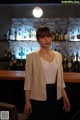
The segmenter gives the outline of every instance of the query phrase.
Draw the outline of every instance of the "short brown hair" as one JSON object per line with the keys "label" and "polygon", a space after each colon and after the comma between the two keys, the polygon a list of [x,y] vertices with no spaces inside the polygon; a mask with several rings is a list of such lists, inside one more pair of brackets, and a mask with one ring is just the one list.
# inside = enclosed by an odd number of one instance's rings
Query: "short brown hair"
{"label": "short brown hair", "polygon": [[38,42],[40,37],[41,38],[42,38],[46,36],[52,37],[52,33],[49,27],[47,26],[42,26],[38,27],[38,28],[36,32],[36,37]]}

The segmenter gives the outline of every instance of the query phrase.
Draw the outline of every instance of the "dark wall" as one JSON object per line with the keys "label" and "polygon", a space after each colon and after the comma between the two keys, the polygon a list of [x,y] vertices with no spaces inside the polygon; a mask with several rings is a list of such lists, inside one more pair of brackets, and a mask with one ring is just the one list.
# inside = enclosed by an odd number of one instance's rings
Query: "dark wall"
{"label": "dark wall", "polygon": [[[32,11],[36,4],[0,4],[0,39],[2,39],[4,34],[7,33],[8,29],[9,30],[11,23],[11,18],[34,18],[32,14]],[[76,17],[80,17],[80,4],[55,4],[47,3],[45,4],[39,4],[39,5],[43,10],[44,14],[43,14],[42,18],[57,18],[55,17],[62,18],[74,17],[72,18]]]}

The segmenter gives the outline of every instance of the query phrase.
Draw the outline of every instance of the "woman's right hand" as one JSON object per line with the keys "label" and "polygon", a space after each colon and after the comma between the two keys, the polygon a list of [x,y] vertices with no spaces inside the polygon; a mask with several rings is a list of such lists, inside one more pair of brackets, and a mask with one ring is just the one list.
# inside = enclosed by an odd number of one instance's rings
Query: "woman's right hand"
{"label": "woman's right hand", "polygon": [[29,100],[28,102],[26,102],[24,109],[24,113],[27,113],[29,116],[31,112],[32,114],[32,106]]}

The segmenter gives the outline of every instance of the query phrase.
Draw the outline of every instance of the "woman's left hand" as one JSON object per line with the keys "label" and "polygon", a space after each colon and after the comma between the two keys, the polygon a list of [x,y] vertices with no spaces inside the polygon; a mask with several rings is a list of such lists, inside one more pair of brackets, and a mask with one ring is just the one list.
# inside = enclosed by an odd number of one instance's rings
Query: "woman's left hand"
{"label": "woman's left hand", "polygon": [[63,109],[67,112],[69,112],[71,108],[71,106],[67,95],[65,89],[62,90],[63,98]]}
{"label": "woman's left hand", "polygon": [[64,97],[63,100],[63,109],[67,112],[69,112],[71,107],[70,104],[69,100],[67,100],[69,99]]}

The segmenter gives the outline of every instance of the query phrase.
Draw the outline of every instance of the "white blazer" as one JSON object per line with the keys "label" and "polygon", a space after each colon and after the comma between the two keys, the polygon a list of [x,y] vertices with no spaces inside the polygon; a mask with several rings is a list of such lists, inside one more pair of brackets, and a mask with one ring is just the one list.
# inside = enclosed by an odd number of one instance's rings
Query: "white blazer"
{"label": "white blazer", "polygon": [[[46,87],[45,74],[44,76],[43,72],[44,74],[41,62],[40,57],[38,52],[33,52],[31,53],[27,56],[25,68],[25,79],[24,86],[24,90],[30,90],[30,99],[45,101],[47,98],[46,91]],[[57,64],[58,68],[57,75],[57,80],[56,78],[57,82],[57,99],[60,99],[62,96],[62,88],[66,87],[65,84],[63,77],[63,73],[62,60],[62,56],[59,52],[53,51],[53,53],[55,56],[55,57]]]}

